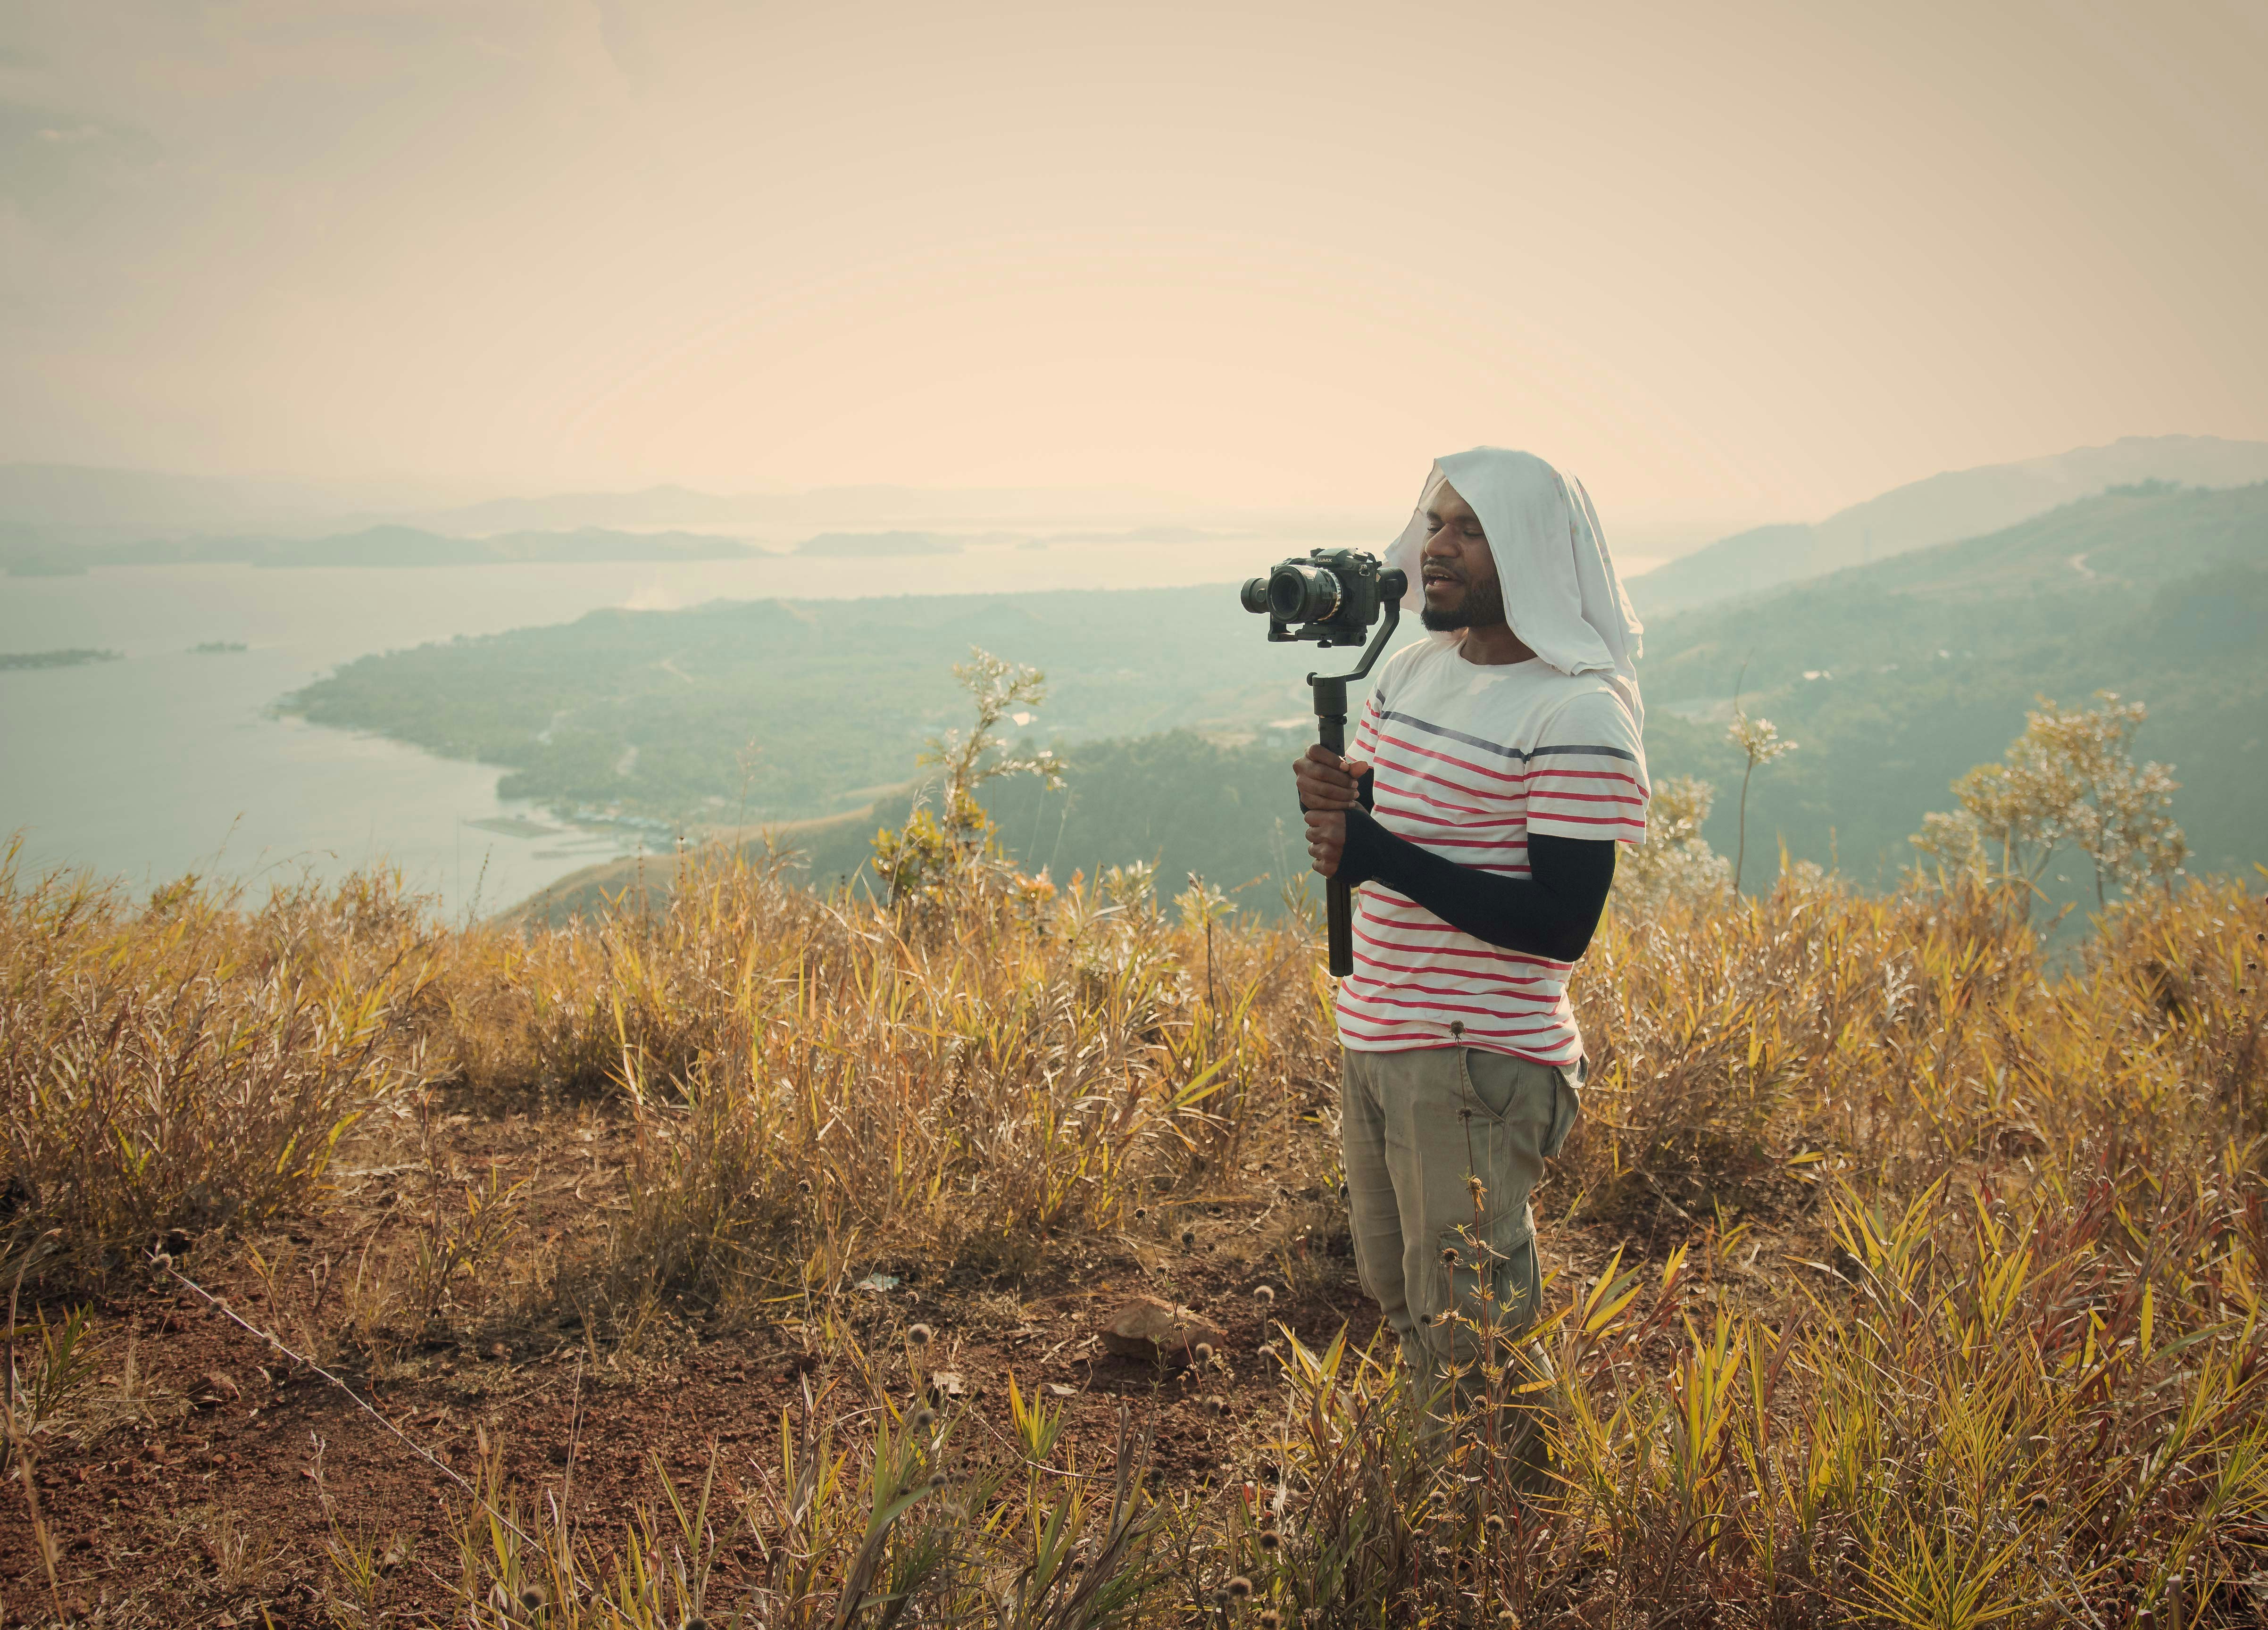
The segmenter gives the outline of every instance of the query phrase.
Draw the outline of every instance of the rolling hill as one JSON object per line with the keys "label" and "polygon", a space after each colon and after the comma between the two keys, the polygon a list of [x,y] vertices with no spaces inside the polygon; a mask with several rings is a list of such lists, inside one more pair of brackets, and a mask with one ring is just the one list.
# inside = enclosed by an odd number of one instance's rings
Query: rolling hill
{"label": "rolling hill", "polygon": [[[1740,761],[1722,732],[1737,685],[1749,711],[1770,716],[1800,749],[1759,775],[1750,804],[1751,846],[1784,837],[1793,855],[1835,864],[1866,882],[1883,881],[1913,856],[1905,841],[1926,810],[1951,808],[1948,782],[1974,764],[1999,758],[2037,695],[2074,704],[2105,688],[2150,705],[2141,753],[2174,765],[2183,785],[2175,802],[2201,870],[2239,871],[2268,858],[2268,484],[2220,491],[2133,488],[2087,499],[1992,534],[1832,574],[1790,589],[1660,620],[1648,632],[1645,679],[1650,760],[1657,775],[1685,771],[1734,788]],[[1734,811],[1722,797],[1706,835],[1729,851]]]}
{"label": "rolling hill", "polygon": [[2268,480],[2268,444],[2193,437],[2125,437],[2115,443],[2024,461],[1942,474],[1891,490],[1817,523],[1769,525],[1731,536],[1630,580],[1627,586],[1636,609],[1648,618],[1728,600],[1949,541],[1984,535],[2117,486],[2161,481],[2183,486],[2231,488]]}

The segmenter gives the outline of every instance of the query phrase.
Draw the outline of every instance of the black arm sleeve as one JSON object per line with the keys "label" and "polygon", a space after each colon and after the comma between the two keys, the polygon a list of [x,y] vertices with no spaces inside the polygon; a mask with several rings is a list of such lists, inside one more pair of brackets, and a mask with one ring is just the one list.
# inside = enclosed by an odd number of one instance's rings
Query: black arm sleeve
{"label": "black arm sleeve", "polygon": [[1532,833],[1528,838],[1530,877],[1507,877],[1457,864],[1387,831],[1365,807],[1348,810],[1346,840],[1338,873],[1351,886],[1375,880],[1398,891],[1458,929],[1494,946],[1560,961],[1573,962],[1584,953],[1594,932],[1613,880],[1616,843],[1611,840],[1584,840]]}

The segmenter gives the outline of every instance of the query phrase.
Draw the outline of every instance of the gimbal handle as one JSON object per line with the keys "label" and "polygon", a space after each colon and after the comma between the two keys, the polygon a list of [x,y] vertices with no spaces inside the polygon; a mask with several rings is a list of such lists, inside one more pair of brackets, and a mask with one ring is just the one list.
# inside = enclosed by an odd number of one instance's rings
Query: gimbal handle
{"label": "gimbal handle", "polygon": [[[1313,694],[1321,744],[1335,753],[1344,756],[1347,706],[1347,683],[1366,676],[1397,627],[1400,612],[1400,596],[1384,600],[1381,625],[1369,642],[1357,667],[1345,674],[1326,676],[1310,672],[1307,678]],[[1335,875],[1326,880],[1326,907],[1329,970],[1333,977],[1344,978],[1352,972],[1351,888],[1341,875]]]}

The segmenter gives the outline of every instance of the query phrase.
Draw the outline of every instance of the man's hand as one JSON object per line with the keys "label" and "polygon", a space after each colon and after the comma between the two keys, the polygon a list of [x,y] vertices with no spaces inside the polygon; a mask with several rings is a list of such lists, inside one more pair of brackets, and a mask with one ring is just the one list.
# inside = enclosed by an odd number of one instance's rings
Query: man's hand
{"label": "man's hand", "polygon": [[1358,780],[1371,768],[1364,761],[1346,760],[1317,743],[1293,764],[1301,809],[1305,811],[1307,846],[1313,870],[1327,877],[1336,875],[1345,843],[1345,810],[1359,804]]}

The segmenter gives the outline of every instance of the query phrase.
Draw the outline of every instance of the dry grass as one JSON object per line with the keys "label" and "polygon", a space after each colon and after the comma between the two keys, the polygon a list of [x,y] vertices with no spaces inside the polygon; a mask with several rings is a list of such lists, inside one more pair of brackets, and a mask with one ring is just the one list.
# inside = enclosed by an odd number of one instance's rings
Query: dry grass
{"label": "dry grass", "polygon": [[257,911],[187,879],[137,905],[119,891],[63,877],[24,885],[13,843],[0,856],[0,1076],[11,1171],[1,1203],[79,1268],[116,1267],[167,1231],[249,1223],[313,1199],[339,1140],[366,1106],[417,1064],[432,960],[416,907],[388,877],[359,877],[335,889],[280,889]]}
{"label": "dry grass", "polygon": [[[578,1309],[594,1354],[669,1315],[729,1322],[783,1297],[850,1372],[781,1422],[772,1472],[730,1497],[660,1476],[644,1525],[601,1536],[514,1495],[491,1452],[462,1511],[460,1610],[480,1625],[1017,1623],[1634,1624],[1694,1617],[1776,1625],[2231,1624],[2257,1621],[2268,1537],[2260,1297],[2268,1215],[2261,1169],[2268,907],[2235,885],[2196,885],[2114,909],[2077,960],[2052,963],[2009,896],[1960,884],[1872,898],[1794,872],[1764,901],[1670,902],[1605,931],[1576,984],[1594,1068],[1583,1123],[1538,1202],[1548,1229],[1623,1248],[1607,1271],[1550,1289],[1557,1399],[1557,1480],[1542,1495],[1516,1487],[1469,1420],[1438,1450],[1374,1356],[1284,1337],[1279,1413],[1238,1428],[1230,1455],[1249,1479],[1174,1487],[1147,1475],[1139,1436],[1075,1463],[1042,1401],[999,1392],[924,1421],[900,1355],[863,1350],[840,1312],[854,1263],[1014,1279],[1065,1239],[1154,1234],[1171,1208],[1245,1184],[1262,1161],[1327,1197],[1336,1187],[1328,995],[1305,930],[1171,919],[1138,874],[1079,883],[1054,896],[988,874],[891,908],[809,896],[757,866],[696,871],[665,912],[560,929],[441,929],[378,884],[286,893],[257,908],[186,888],[151,900],[7,874],[0,918],[0,1072],[18,1188],[15,1259],[48,1237],[34,1277],[99,1276],[170,1229],[210,1234],[322,1200],[334,1149],[379,1134],[423,1148],[416,1224],[301,1336],[375,1355],[432,1327]],[[540,1251],[520,1226],[516,1190],[453,1164],[430,1095],[439,1084],[564,1127],[594,1098],[620,1109],[632,1130],[621,1208]],[[334,1547],[336,1614],[376,1613],[378,1547],[342,1509]],[[715,1601],[703,1560],[733,1536],[770,1559],[741,1598]],[[1305,1237],[1285,1233],[1285,1284],[1317,1271]],[[1015,1456],[961,1457],[981,1431]]]}

